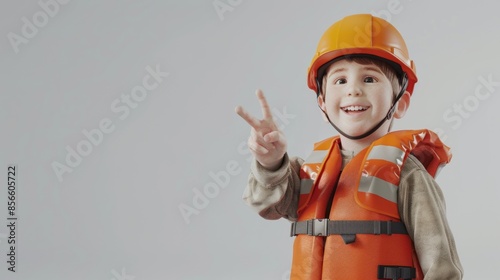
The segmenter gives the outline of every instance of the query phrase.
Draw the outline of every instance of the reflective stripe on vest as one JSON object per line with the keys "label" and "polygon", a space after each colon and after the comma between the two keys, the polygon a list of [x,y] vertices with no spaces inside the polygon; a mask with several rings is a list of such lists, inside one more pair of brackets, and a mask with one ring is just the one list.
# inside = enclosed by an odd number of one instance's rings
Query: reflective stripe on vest
{"label": "reflective stripe on vest", "polygon": [[332,137],[317,143],[316,143],[313,151],[306,159],[302,165],[300,171],[300,177],[301,181],[299,202],[297,212],[299,215],[309,202],[313,194],[315,187],[317,179],[321,174],[323,167],[323,163],[326,162],[331,149],[335,144],[338,140],[338,137]]}
{"label": "reflective stripe on vest", "polygon": [[398,187],[388,182],[373,176],[363,176],[360,181],[359,187],[358,188],[358,192],[376,195],[393,203],[397,203],[397,191]]}
{"label": "reflective stripe on vest", "polygon": [[301,171],[305,174],[301,174],[301,179],[301,183],[300,194],[309,194],[312,188],[314,181],[317,177],[319,171],[321,167],[321,165],[328,153],[328,150],[314,150],[304,162]]}
{"label": "reflective stripe on vest", "polygon": [[[397,192],[399,180],[400,179],[399,174],[401,170],[405,154],[405,152],[399,148],[391,146],[380,145],[372,147],[372,148],[366,158],[365,168],[362,172],[358,188],[358,192],[372,194],[394,203],[397,203]],[[367,168],[368,165],[376,160],[383,161],[384,165],[381,167],[373,170]],[[387,177],[390,175],[392,178],[392,182],[387,181],[379,177]],[[386,172],[381,172],[382,169],[388,169],[394,171],[389,174]]]}

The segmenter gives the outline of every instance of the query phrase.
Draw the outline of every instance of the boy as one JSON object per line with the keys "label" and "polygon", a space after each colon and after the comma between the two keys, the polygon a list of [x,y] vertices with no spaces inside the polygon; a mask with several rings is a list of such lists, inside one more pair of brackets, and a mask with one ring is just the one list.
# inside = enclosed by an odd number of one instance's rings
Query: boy
{"label": "boy", "polygon": [[433,132],[426,130],[402,131],[389,132],[393,118],[402,118],[408,108],[417,78],[413,61],[409,59],[407,48],[399,32],[385,20],[365,14],[347,16],[331,26],[322,36],[308,72],[308,86],[316,92],[318,103],[324,118],[341,134],[315,144],[313,153],[305,160],[287,155],[285,138],[272,119],[269,107],[261,91],[256,91],[265,119],[257,120],[240,107],[235,110],[252,127],[248,145],[256,160],[252,163],[249,181],[243,199],[265,219],[278,219],[283,217],[292,221],[291,235],[295,237],[291,279],[462,279],[463,272],[456,250],[455,243],[446,218],[443,194],[434,179],[438,169],[450,161],[451,153]]}

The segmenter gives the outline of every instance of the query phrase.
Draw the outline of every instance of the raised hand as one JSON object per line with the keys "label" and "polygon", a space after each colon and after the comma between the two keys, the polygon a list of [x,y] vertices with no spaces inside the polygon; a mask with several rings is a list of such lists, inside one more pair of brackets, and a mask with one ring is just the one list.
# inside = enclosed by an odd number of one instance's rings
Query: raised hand
{"label": "raised hand", "polygon": [[286,149],[286,140],[283,133],[278,128],[273,119],[270,108],[261,89],[255,92],[260,103],[263,115],[263,119],[258,119],[252,116],[240,106],[235,107],[236,113],[244,119],[251,127],[251,133],[248,142],[248,147],[258,162],[264,167],[271,170],[277,169],[281,165]]}

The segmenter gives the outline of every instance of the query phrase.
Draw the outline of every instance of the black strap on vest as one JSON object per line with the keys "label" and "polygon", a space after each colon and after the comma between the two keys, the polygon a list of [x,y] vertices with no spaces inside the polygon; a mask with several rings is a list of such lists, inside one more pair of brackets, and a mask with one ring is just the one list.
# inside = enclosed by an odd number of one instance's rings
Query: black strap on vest
{"label": "black strap on vest", "polygon": [[400,279],[409,280],[414,279],[416,276],[416,269],[412,267],[394,266],[388,266],[380,265],[379,264],[378,269],[377,279],[387,279],[396,280]]}
{"label": "black strap on vest", "polygon": [[394,234],[408,234],[405,226],[402,222],[384,221],[377,221],[379,220],[367,221],[335,220],[323,219],[312,219],[312,220],[293,222],[291,225],[291,229],[290,236],[295,236],[299,234],[306,234],[312,236],[317,236],[340,235],[343,239],[345,244],[349,244],[354,242],[357,234],[372,234],[376,235],[385,234],[389,235]]}

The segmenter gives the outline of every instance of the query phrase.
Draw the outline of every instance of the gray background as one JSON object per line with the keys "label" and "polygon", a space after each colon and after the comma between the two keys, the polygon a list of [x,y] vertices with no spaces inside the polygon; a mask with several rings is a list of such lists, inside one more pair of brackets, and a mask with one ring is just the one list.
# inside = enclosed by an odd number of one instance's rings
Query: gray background
{"label": "gray background", "polygon": [[[0,239],[0,279],[277,279],[287,279],[293,239],[288,237],[288,221],[265,221],[243,204],[241,199],[249,168],[249,152],[244,146],[250,129],[234,112],[235,105],[242,105],[256,116],[261,114],[254,92],[258,88],[263,89],[289,142],[289,154],[306,157],[315,142],[336,133],[322,119],[312,92],[306,86],[306,71],[320,36],[327,27],[343,16],[354,13],[372,13],[389,19],[403,34],[416,64],[419,78],[410,109],[404,119],[396,122],[394,129],[428,128],[438,131],[454,153],[454,159],[437,177],[446,198],[449,222],[454,234],[467,279],[497,279],[500,260],[499,197],[497,162],[500,154],[497,144],[500,85],[494,83],[487,91],[480,79],[500,81],[499,3],[494,1],[360,1],[251,1],[245,0],[191,1],[70,1],[63,5],[44,21],[42,6],[36,1],[3,1],[0,5],[0,107],[1,146],[0,153]],[[7,271],[7,164],[17,164],[17,273]],[[52,165],[56,162],[64,164],[69,148],[74,150],[88,139],[82,130],[94,131],[104,119],[113,126],[71,172],[64,173],[60,182]],[[170,74],[125,116],[112,110],[112,104],[124,106],[120,96],[129,96],[148,74],[147,66]],[[22,36],[24,18],[41,26],[14,49],[8,34]],[[193,213],[184,220],[179,207],[192,207]],[[197,195],[205,188],[212,191],[204,202]],[[226,5],[226,11],[218,13],[213,3]],[[479,87],[482,99],[475,98],[475,90]],[[211,174],[229,182],[217,182]]]}

